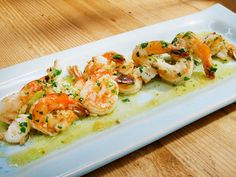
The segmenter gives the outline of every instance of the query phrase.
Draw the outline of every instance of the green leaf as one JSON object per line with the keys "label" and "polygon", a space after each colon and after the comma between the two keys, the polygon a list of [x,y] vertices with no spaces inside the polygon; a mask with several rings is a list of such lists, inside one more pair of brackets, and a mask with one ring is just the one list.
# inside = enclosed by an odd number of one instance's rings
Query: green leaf
{"label": "green leaf", "polygon": [[141,48],[146,48],[148,46],[148,42],[144,42],[146,43],[141,43]]}

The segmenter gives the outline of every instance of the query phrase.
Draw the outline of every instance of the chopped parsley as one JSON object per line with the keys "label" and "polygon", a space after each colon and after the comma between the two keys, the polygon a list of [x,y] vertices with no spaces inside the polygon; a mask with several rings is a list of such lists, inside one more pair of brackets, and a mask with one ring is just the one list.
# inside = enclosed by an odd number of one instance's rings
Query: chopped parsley
{"label": "chopped parsley", "polygon": [[122,55],[118,54],[115,54],[113,57],[113,59],[119,59],[123,58]]}
{"label": "chopped parsley", "polygon": [[48,124],[48,121],[49,117],[47,115],[46,117],[46,121]]}
{"label": "chopped parsley", "polygon": [[188,77],[184,77],[184,81],[187,81],[191,79]]}
{"label": "chopped parsley", "polygon": [[137,57],[140,57],[140,55],[138,51],[136,54]]}
{"label": "chopped parsley", "polygon": [[108,87],[110,88],[114,86],[114,85],[112,82],[108,82]]}
{"label": "chopped parsley", "polygon": [[162,48],[167,48],[168,47],[168,43],[162,40],[160,42],[162,46]]}
{"label": "chopped parsley", "polygon": [[56,126],[60,129],[62,129],[62,126]]}
{"label": "chopped parsley", "polygon": [[41,111],[38,113],[42,115],[44,113]]}
{"label": "chopped parsley", "polygon": [[178,39],[175,37],[172,42],[172,44],[175,44],[176,43]]}
{"label": "chopped parsley", "polygon": [[81,98],[80,96],[79,101],[82,102],[83,100],[82,96]]}
{"label": "chopped parsley", "polygon": [[31,120],[32,120],[32,114],[30,114],[26,117]]}
{"label": "chopped parsley", "polygon": [[53,73],[53,77],[59,76],[62,72],[62,70],[55,69]]}
{"label": "chopped parsley", "polygon": [[41,83],[41,80],[36,80],[37,83]]}
{"label": "chopped parsley", "polygon": [[97,86],[100,86],[102,84],[98,81],[96,81]]}
{"label": "chopped parsley", "polygon": [[188,61],[191,61],[191,57],[186,57],[187,62]]}
{"label": "chopped parsley", "polygon": [[146,43],[141,43],[141,48],[146,48],[148,46],[148,42],[144,42]]}
{"label": "chopped parsley", "polygon": [[209,72],[214,73],[217,71],[217,67],[213,66],[209,68]]}
{"label": "chopped parsley", "polygon": [[57,87],[57,83],[53,80],[51,80],[51,83],[53,87]]}
{"label": "chopped parsley", "polygon": [[194,61],[194,65],[198,66],[200,63],[199,61],[195,60]]}
{"label": "chopped parsley", "polygon": [[75,98],[79,95],[76,93],[74,93],[72,94],[73,98]]}
{"label": "chopped parsley", "polygon": [[21,133],[25,133],[26,132],[26,128],[24,127],[20,127],[20,129]]}
{"label": "chopped parsley", "polygon": [[120,121],[118,120],[114,121],[118,124],[120,124]]}
{"label": "chopped parsley", "polygon": [[111,90],[112,93],[117,94],[117,91],[113,89],[114,90]]}
{"label": "chopped parsley", "polygon": [[27,122],[20,122],[19,125],[21,127],[27,127]]}
{"label": "chopped parsley", "polygon": [[21,133],[25,133],[26,132],[27,122],[20,122],[19,124]]}
{"label": "chopped parsley", "polygon": [[130,102],[129,98],[124,98],[126,99],[122,99],[122,102]]}
{"label": "chopped parsley", "polygon": [[219,36],[218,36],[213,40],[215,41],[219,39]]}
{"label": "chopped parsley", "polygon": [[186,51],[183,47],[182,49],[176,50],[173,51],[173,53],[178,55],[182,55],[186,53]]}
{"label": "chopped parsley", "polygon": [[187,37],[189,40],[192,36],[192,32],[189,31],[187,32],[183,35],[183,37]]}
{"label": "chopped parsley", "polygon": [[177,73],[178,77],[181,77],[183,75],[180,73],[181,72]]}
{"label": "chopped parsley", "polygon": [[123,67],[122,65],[122,69],[125,69],[126,68],[125,64]]}
{"label": "chopped parsley", "polygon": [[139,68],[140,73],[143,73],[143,66],[139,66],[138,68]]}

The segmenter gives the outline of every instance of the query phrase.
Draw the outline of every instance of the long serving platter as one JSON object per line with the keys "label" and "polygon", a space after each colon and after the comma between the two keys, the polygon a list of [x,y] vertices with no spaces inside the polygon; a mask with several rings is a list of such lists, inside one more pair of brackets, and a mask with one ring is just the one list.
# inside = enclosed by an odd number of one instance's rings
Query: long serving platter
{"label": "long serving platter", "polygon": [[[121,157],[126,155],[174,131],[199,119],[212,112],[236,101],[236,75],[232,75],[211,85],[188,94],[174,99],[166,103],[127,120],[118,125],[103,131],[79,140],[47,155],[22,167],[9,167],[5,158],[0,158],[0,176],[66,176],[83,175]],[[46,68],[52,65],[54,59],[58,59],[61,66],[67,66],[72,64],[76,64],[83,68],[88,60],[93,56],[99,55],[106,51],[112,50],[129,56],[135,45],[144,41],[157,40],[163,39],[170,42],[176,34],[183,31],[192,31],[196,32],[207,31],[215,31],[222,34],[236,45],[236,23],[232,23],[236,18],[236,14],[219,4],[217,4],[209,8],[198,13],[157,24],[148,26],[100,40],[47,56],[9,67],[0,70],[0,99],[7,95],[17,91],[26,83],[29,81],[43,76]],[[0,145],[0,152],[6,152],[9,150],[4,145]]]}

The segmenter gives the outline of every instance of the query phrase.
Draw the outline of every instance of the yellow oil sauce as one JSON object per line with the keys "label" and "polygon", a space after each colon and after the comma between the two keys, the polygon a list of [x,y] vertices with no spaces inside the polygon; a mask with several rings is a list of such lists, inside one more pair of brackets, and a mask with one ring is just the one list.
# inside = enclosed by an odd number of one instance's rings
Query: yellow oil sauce
{"label": "yellow oil sauce", "polygon": [[[114,112],[110,114],[105,116],[95,117],[91,117],[79,120],[73,123],[73,125],[63,132],[58,135],[54,137],[47,136],[39,133],[35,131],[31,132],[29,140],[26,145],[22,147],[22,150],[14,154],[12,154],[7,157],[10,165],[15,165],[19,166],[24,165],[47,154],[68,144],[83,137],[90,135],[116,125],[120,124],[125,123],[124,120],[151,109],[161,104],[174,99],[179,96],[184,95],[195,90],[205,87],[226,77],[231,75],[236,72],[236,66],[228,66],[220,67],[224,64],[218,63],[218,69],[216,73],[216,79],[212,80],[207,79],[201,69],[196,68],[190,80],[186,81],[180,85],[171,85],[157,79],[145,85],[144,86],[141,91],[134,95],[130,96],[120,96],[118,105]],[[0,131],[6,130],[6,125],[0,123]],[[7,146],[6,144],[3,145]]]}

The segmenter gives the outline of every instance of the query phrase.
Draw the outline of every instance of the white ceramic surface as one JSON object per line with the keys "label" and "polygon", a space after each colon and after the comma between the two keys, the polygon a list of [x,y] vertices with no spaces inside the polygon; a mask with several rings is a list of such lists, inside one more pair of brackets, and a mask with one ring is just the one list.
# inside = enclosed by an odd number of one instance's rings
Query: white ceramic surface
{"label": "white ceramic surface", "polygon": [[[236,77],[235,75],[218,82],[205,88],[175,99],[158,107],[133,118],[131,118],[117,126],[111,128],[91,136],[79,140],[65,147],[27,165],[19,168],[8,167],[5,158],[0,158],[0,176],[70,176],[86,174],[91,171],[123,156],[148,144],[200,118],[216,110],[236,101]],[[135,44],[145,41],[163,39],[169,41],[179,32],[184,31],[193,31],[197,32],[206,31],[215,31],[222,34],[236,44],[236,23],[231,23],[236,21],[236,15],[221,5],[217,4],[208,9],[195,14],[153,25],[117,35],[104,39],[71,49],[33,60],[6,68],[0,70],[0,99],[7,95],[16,91],[23,85],[29,81],[44,75],[45,69],[52,64],[53,60],[57,58],[62,66],[66,66],[77,63],[80,67],[84,67],[86,63],[86,59],[90,59],[92,56],[101,54],[106,51],[113,50],[129,56]],[[10,153],[6,147],[0,145],[0,152]]]}

